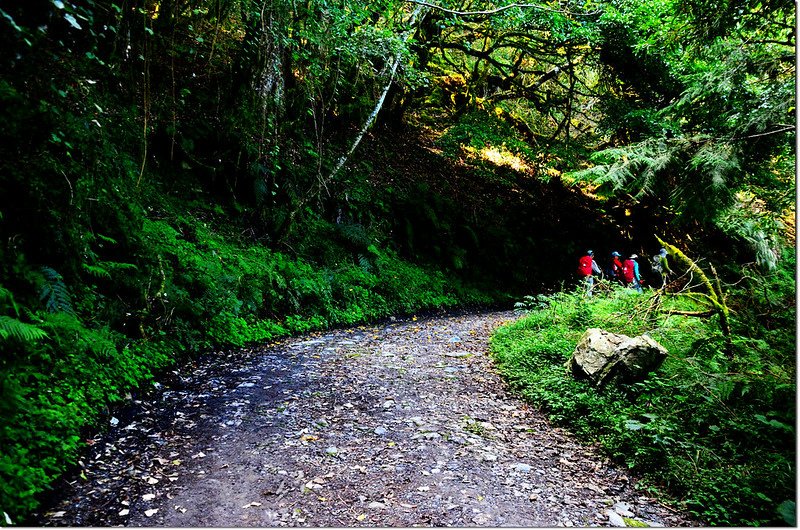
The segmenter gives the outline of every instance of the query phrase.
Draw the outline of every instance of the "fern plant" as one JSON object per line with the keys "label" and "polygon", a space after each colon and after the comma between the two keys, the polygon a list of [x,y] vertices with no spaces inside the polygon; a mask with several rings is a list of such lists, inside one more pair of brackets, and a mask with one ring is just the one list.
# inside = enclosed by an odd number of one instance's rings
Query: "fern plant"
{"label": "fern plant", "polygon": [[[16,317],[7,315],[0,315],[0,339],[7,340],[13,338],[22,342],[33,342],[48,336],[45,331],[34,324],[27,323],[19,320],[20,312],[20,308],[14,299],[12,292],[4,287],[0,285],[0,311],[5,311],[12,310]],[[24,312],[32,316],[26,308],[22,308]]]}
{"label": "fern plant", "polygon": [[49,267],[43,266],[41,270],[44,280],[40,292],[40,300],[44,302],[48,311],[52,313],[62,312],[70,314],[74,314],[70,293],[61,274]]}
{"label": "fern plant", "polygon": [[0,285],[0,307],[6,305],[13,309],[15,314],[19,317],[19,308],[14,299],[12,292]]}
{"label": "fern plant", "polygon": [[548,308],[552,300],[552,297],[542,294],[538,294],[536,295],[525,295],[522,300],[515,303],[514,306],[514,312],[518,314],[526,314],[532,311]]}
{"label": "fern plant", "polygon": [[37,340],[48,337],[47,333],[36,325],[25,323],[15,318],[3,314],[0,318],[0,339],[6,340],[13,338],[22,342],[34,342]]}

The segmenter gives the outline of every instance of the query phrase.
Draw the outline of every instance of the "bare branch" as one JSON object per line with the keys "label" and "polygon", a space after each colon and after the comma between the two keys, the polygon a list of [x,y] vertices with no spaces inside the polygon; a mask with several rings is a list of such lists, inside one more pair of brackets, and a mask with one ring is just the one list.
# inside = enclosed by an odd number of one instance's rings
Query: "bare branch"
{"label": "bare branch", "polygon": [[729,140],[740,140],[749,139],[766,136],[774,134],[778,134],[790,131],[795,130],[795,126],[789,125],[783,128],[779,129],[751,135],[739,137],[733,137]]}

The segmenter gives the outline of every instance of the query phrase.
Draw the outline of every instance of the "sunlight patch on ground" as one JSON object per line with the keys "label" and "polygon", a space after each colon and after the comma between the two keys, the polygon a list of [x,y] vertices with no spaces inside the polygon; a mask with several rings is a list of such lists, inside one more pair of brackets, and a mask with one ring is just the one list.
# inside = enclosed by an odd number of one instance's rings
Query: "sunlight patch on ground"
{"label": "sunlight patch on ground", "polygon": [[462,149],[471,157],[480,159],[501,167],[503,166],[508,167],[520,172],[526,172],[533,171],[531,167],[524,159],[508,150],[505,146],[497,147],[491,146],[483,148],[479,150],[470,146],[462,146]]}

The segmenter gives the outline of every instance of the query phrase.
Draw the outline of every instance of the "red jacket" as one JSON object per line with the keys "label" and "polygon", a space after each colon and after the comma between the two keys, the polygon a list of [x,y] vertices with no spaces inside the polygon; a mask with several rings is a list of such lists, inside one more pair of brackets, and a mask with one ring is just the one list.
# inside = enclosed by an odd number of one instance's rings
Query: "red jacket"
{"label": "red jacket", "polygon": [[592,275],[592,267],[593,257],[588,255],[579,258],[578,274],[585,277]]}
{"label": "red jacket", "polygon": [[626,259],[622,266],[622,276],[627,283],[632,283],[634,279],[634,261],[631,259]]}
{"label": "red jacket", "polygon": [[612,266],[612,270],[615,277],[619,278],[623,276],[623,268],[622,264],[619,259],[615,256],[614,258],[613,256]]}

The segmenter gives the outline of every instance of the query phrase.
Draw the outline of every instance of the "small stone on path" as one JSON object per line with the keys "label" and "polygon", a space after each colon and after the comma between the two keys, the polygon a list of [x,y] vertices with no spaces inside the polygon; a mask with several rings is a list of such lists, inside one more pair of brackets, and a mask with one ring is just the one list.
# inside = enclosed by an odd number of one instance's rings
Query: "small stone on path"
{"label": "small stone on path", "polygon": [[607,510],[606,515],[608,516],[609,522],[612,526],[619,527],[625,527],[627,526],[623,518],[619,514],[612,510]]}

